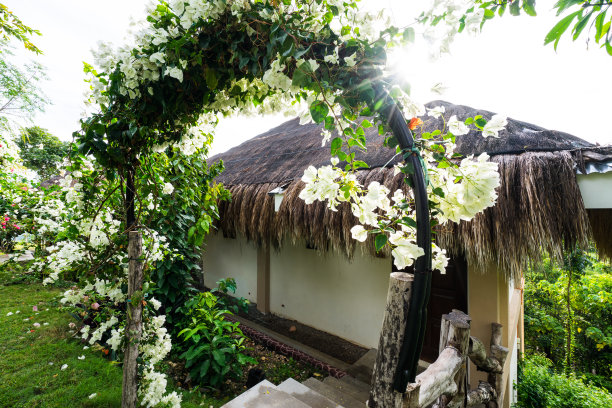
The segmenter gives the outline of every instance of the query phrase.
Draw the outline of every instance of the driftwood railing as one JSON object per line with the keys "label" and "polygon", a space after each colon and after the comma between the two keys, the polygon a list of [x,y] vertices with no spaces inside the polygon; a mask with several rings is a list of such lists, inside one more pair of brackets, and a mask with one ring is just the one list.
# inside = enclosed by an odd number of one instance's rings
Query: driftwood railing
{"label": "driftwood railing", "polygon": [[[404,394],[393,390],[393,378],[398,362],[398,353],[405,327],[407,311],[405,306],[411,295],[413,275],[395,272],[391,274],[386,308],[368,403],[368,407],[373,408],[449,408],[468,407],[484,404],[488,407],[501,406],[503,394],[503,369],[509,350],[501,345],[502,333],[502,326],[496,323],[492,323],[492,335],[490,343],[490,354],[487,355],[485,346],[479,339],[470,336],[470,317],[457,309],[442,317],[438,359],[423,372],[417,376],[414,383],[409,383]],[[468,391],[467,376],[467,364],[468,358],[476,365],[477,369],[488,373],[488,382],[481,381],[476,389]]]}

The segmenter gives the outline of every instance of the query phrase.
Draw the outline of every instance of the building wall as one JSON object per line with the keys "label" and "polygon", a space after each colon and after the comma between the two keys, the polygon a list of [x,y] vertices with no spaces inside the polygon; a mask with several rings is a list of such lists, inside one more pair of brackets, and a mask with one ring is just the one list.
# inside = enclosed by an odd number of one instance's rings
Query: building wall
{"label": "building wall", "polygon": [[249,243],[243,238],[230,239],[222,237],[222,234],[209,234],[203,253],[203,264],[204,282],[207,287],[214,288],[218,280],[230,277],[235,279],[237,284],[237,289],[236,296],[245,298],[252,302],[256,302],[257,296],[257,250],[255,246]]}
{"label": "building wall", "polygon": [[592,173],[585,175],[577,175],[577,179],[584,203],[587,209],[591,208],[595,209],[608,208],[612,208],[612,171],[605,173]]}
{"label": "building wall", "polygon": [[[500,323],[503,327],[502,346],[509,348],[509,352],[504,368],[504,372],[507,376],[504,393],[504,407],[509,407],[511,403],[515,402],[515,393],[512,386],[516,379],[516,370],[517,354],[516,350],[519,321],[521,317],[521,288],[515,288],[514,282],[505,278],[505,274],[493,263],[480,268],[472,266],[468,269],[468,313],[472,319],[471,326],[471,335],[479,339],[488,347],[491,339],[491,323]],[[479,380],[487,381],[486,373],[477,371],[475,365],[470,362],[469,379],[471,389],[477,388]]]}
{"label": "building wall", "polygon": [[295,320],[370,348],[377,348],[384,312],[391,265],[391,259],[380,259],[362,254],[357,248],[352,262],[338,254],[319,255],[315,250],[307,249],[305,243],[290,244],[286,243],[281,252],[272,251],[270,255],[270,309],[272,313]]}

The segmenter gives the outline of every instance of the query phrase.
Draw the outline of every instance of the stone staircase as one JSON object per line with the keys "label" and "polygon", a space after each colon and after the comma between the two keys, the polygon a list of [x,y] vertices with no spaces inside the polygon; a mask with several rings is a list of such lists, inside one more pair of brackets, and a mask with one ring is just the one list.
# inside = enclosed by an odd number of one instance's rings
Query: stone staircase
{"label": "stone staircase", "polygon": [[265,380],[256,385],[226,404],[221,408],[309,408],[365,408],[369,395],[370,381],[376,356],[376,349],[371,349],[352,365],[345,368],[349,374],[339,379],[330,376],[321,381],[312,377],[300,383],[291,377],[277,386]]}
{"label": "stone staircase", "polygon": [[365,408],[369,393],[369,384],[348,375],[339,379],[328,377],[321,381],[312,377],[300,383],[291,378],[276,386],[268,381],[264,380],[247,391],[226,404],[221,408],[310,408]]}

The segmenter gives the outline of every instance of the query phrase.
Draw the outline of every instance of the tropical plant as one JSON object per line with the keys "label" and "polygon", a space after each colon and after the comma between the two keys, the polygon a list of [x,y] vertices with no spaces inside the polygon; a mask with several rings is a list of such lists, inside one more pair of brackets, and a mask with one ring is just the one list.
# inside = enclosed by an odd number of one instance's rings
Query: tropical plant
{"label": "tropical plant", "polygon": [[587,384],[579,377],[573,374],[566,376],[555,372],[552,368],[552,362],[543,356],[537,354],[528,357],[520,363],[516,388],[518,395],[517,401],[513,406],[517,408],[606,408],[612,406],[612,394],[603,389]]}
{"label": "tropical plant", "polygon": [[255,364],[256,360],[242,353],[246,348],[244,344],[245,338],[239,327],[239,322],[231,322],[225,319],[225,315],[232,313],[228,310],[223,308],[217,297],[211,292],[205,292],[197,295],[186,303],[187,314],[191,320],[189,327],[179,332],[180,346],[185,351],[179,356],[186,361],[185,367],[190,370],[191,377],[205,385],[218,386],[227,376],[238,377],[242,374],[243,368],[248,363]]}
{"label": "tropical plant", "polygon": [[532,267],[525,275],[525,325],[527,350],[543,353],[551,360],[554,368],[567,374],[574,372],[585,377],[589,381],[612,390],[612,329],[609,323],[612,319],[612,268],[604,263],[597,260],[593,253],[576,250],[567,254],[563,265],[557,265],[548,258],[540,265]]}

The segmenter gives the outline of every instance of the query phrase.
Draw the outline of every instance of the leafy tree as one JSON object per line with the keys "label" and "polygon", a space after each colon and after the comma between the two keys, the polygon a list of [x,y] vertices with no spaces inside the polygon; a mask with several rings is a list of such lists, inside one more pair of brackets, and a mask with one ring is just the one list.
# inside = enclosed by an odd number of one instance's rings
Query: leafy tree
{"label": "leafy tree", "polygon": [[23,43],[26,49],[39,54],[43,52],[38,48],[29,40],[32,35],[42,35],[39,31],[27,26],[3,4],[0,2],[0,36],[4,41],[8,41],[11,39],[15,39]]}
{"label": "leafy tree", "polygon": [[49,178],[59,173],[58,166],[68,154],[69,150],[69,143],[60,140],[45,129],[36,126],[23,129],[19,137],[15,138],[15,142],[21,150],[21,156],[25,166],[37,172],[41,181]]}
{"label": "leafy tree", "polygon": [[[566,34],[571,26],[570,36],[574,42],[583,34],[587,34],[587,44],[592,40],[601,47],[606,49],[608,54],[612,56],[612,31],[610,30],[612,21],[612,12],[608,13],[612,5],[612,0],[558,0],[553,7],[557,10],[557,16],[566,13],[548,33],[543,43],[548,44],[553,43],[555,51],[562,36]],[[475,8],[483,8],[485,12],[483,22],[494,17],[496,13],[501,17],[508,10],[511,15],[518,16],[522,12],[531,16],[536,16],[535,0],[499,0],[487,1],[477,0],[473,3]]]}
{"label": "leafy tree", "polygon": [[573,251],[567,255],[563,266],[556,265],[549,260],[527,272],[525,276],[525,328],[527,350],[543,353],[552,361],[556,369],[568,373],[572,371],[583,374],[591,382],[612,389],[612,370],[612,330],[609,323],[612,319],[612,270],[610,266],[596,260],[592,254],[579,251]]}
{"label": "leafy tree", "polygon": [[39,88],[40,81],[46,79],[44,67],[40,63],[32,62],[24,64],[15,64],[11,60],[14,55],[11,41],[15,40],[24,44],[25,48],[37,54],[42,52],[28,39],[33,35],[41,35],[38,31],[23,24],[21,20],[0,3],[0,131],[6,132],[11,130],[13,123],[16,119],[30,120],[37,111],[43,111],[48,100]]}

